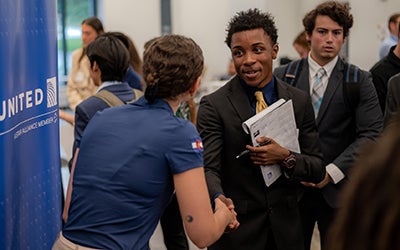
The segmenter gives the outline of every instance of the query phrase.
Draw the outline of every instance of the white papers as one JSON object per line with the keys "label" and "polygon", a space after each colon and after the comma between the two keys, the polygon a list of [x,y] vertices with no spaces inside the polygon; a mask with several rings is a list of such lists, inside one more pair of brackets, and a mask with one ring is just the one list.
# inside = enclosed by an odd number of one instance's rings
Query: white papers
{"label": "white papers", "polygon": [[[298,135],[296,127],[293,105],[291,100],[285,101],[284,99],[280,99],[259,113],[250,118],[241,125],[246,133],[250,134],[253,146],[257,146],[256,138],[263,136],[271,138],[283,147],[284,147],[291,151],[300,153],[300,149],[298,141]],[[281,168],[279,164],[260,166],[261,168],[265,183],[268,187],[277,180],[282,173]]]}

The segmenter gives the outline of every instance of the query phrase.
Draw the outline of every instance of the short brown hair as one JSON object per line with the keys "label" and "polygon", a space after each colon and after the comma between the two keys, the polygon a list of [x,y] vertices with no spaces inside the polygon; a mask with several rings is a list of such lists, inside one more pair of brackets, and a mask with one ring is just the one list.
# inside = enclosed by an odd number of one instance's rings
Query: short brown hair
{"label": "short brown hair", "polygon": [[189,90],[194,84],[197,78],[202,74],[203,68],[204,60],[201,48],[191,39],[180,35],[165,35],[156,39],[144,50],[143,67],[143,78],[146,83],[145,98],[151,102],[158,98],[174,98],[180,94]]}

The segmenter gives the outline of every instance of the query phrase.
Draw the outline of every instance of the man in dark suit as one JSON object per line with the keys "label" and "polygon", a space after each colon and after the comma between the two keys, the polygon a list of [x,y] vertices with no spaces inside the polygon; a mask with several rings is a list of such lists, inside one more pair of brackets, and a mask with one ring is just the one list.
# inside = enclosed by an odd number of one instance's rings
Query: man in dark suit
{"label": "man in dark suit", "polygon": [[[316,122],[319,133],[319,137],[326,166],[327,175],[321,183],[304,183],[306,191],[300,202],[301,215],[305,237],[305,248],[309,250],[315,222],[317,222],[321,237],[322,249],[326,249],[325,242],[327,235],[327,231],[333,219],[339,205],[337,199],[339,193],[347,179],[352,166],[361,146],[366,142],[374,139],[382,131],[382,114],[374,87],[369,73],[361,70],[357,82],[357,92],[350,97],[350,93],[343,90],[345,84],[351,84],[344,81],[346,73],[345,63],[338,55],[353,23],[353,17],[349,12],[350,6],[333,1],[329,1],[320,4],[303,18],[303,24],[307,33],[307,38],[310,42],[311,50],[301,69],[298,73],[297,87],[305,91],[311,95],[316,113]],[[274,71],[275,75],[282,79],[286,70],[285,66]],[[346,104],[346,98],[359,100],[355,105]],[[318,73],[322,67],[324,74],[320,79]]]}
{"label": "man in dark suit", "polygon": [[[311,102],[308,94],[290,86],[272,76],[272,62],[278,56],[277,32],[273,18],[269,13],[263,13],[256,9],[251,9],[239,13],[229,22],[226,43],[230,49],[237,74],[216,92],[202,98],[199,109],[197,124],[204,146],[205,173],[211,199],[218,197],[226,200],[226,203],[233,202],[240,226],[237,231],[224,234],[216,244],[212,245],[209,249],[242,249],[263,250],[268,249],[291,250],[303,250],[303,241],[298,203],[300,181],[319,182],[324,178],[325,174]],[[261,90],[269,106],[280,98],[293,101],[294,110],[301,153],[294,153],[281,146],[277,142],[261,135],[258,139],[259,144],[269,139],[273,141],[265,146],[252,147],[250,136],[244,132],[241,124],[256,113],[256,100],[254,92]],[[270,187],[265,184],[259,165],[280,164],[283,173]],[[236,156],[245,148],[249,149],[250,153],[236,160]]]}

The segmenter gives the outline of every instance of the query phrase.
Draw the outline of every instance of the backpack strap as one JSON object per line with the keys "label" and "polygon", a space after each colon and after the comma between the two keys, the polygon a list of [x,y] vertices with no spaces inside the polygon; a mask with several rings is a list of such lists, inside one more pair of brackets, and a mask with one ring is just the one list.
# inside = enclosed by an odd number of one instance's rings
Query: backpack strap
{"label": "backpack strap", "polygon": [[358,78],[359,78],[360,71],[358,67],[352,64],[346,63],[345,81],[348,82],[358,82]]}
{"label": "backpack strap", "polygon": [[293,86],[296,86],[296,84],[298,77],[298,72],[302,71],[301,70],[305,59],[301,59],[299,60],[293,61],[288,64],[287,66],[282,80],[288,83]]}
{"label": "backpack strap", "polygon": [[134,102],[144,95],[143,91],[133,88],[134,98],[130,101],[126,103],[132,103]]}
{"label": "backpack strap", "polygon": [[96,93],[94,96],[104,101],[107,105],[111,107],[115,106],[119,106],[124,104],[126,104],[122,101],[115,95],[111,92],[105,89],[103,89]]}
{"label": "backpack strap", "polygon": [[344,74],[343,91],[345,92],[343,93],[345,104],[351,111],[353,114],[357,107],[360,100],[360,84],[359,80],[360,76],[360,69],[356,66],[352,64],[346,63]]}
{"label": "backpack strap", "polygon": [[[126,104],[117,97],[116,95],[109,91],[105,89],[102,90],[95,94],[95,98],[96,97],[104,101],[109,107],[120,106]],[[142,95],[143,97],[143,93],[142,91],[137,89],[133,89],[134,98],[126,103],[132,103],[139,99]]]}

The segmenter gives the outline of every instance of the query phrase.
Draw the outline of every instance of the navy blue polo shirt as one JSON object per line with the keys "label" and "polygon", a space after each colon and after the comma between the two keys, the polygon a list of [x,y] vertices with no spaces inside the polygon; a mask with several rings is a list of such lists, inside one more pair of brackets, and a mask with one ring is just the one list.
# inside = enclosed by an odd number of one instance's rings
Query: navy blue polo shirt
{"label": "navy blue polo shirt", "polygon": [[148,242],[156,227],[160,217],[174,190],[172,175],[203,166],[203,151],[201,139],[195,127],[189,121],[176,117],[168,104],[162,100],[157,100],[153,103],[149,103],[143,97],[135,103],[107,109],[97,113],[88,125],[82,138],[73,180],[73,190],[68,220],[63,230],[64,237],[78,244],[94,248],[109,249],[149,249]]}

